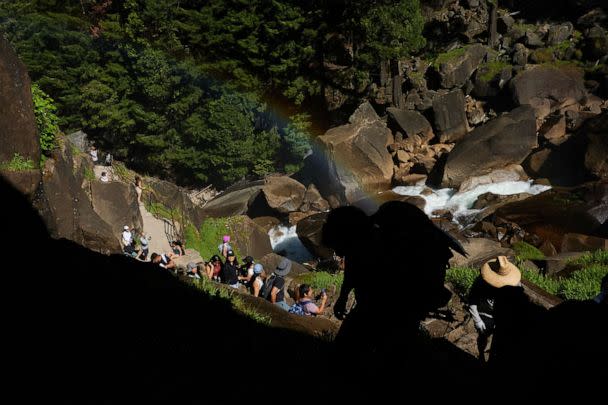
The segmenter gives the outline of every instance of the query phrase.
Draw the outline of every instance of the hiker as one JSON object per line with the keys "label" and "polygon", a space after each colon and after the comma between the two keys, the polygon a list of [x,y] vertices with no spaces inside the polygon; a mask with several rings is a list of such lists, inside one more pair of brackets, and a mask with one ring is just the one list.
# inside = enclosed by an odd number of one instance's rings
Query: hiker
{"label": "hiker", "polygon": [[220,274],[221,282],[228,285],[233,288],[238,288],[239,286],[238,278],[239,266],[238,261],[235,254],[232,250],[228,250],[226,260],[222,266],[222,270]]}
{"label": "hiker", "polygon": [[220,281],[220,275],[222,267],[221,258],[217,255],[213,255],[210,259],[206,264],[205,269],[206,274],[209,279],[215,281]]}
{"label": "hiker", "polygon": [[94,165],[97,165],[98,161],[98,152],[95,146],[91,146],[89,150],[89,153],[91,158]]}
{"label": "hiker", "polygon": [[108,152],[105,156],[105,161],[104,159],[105,165],[106,166],[111,166],[113,161],[113,157],[112,157],[111,153]]}
{"label": "hiker", "polygon": [[262,264],[256,263],[253,267],[253,275],[250,280],[249,285],[251,290],[251,294],[255,297],[260,296],[261,291],[263,287],[266,276],[265,272],[264,272]]}
{"label": "hiker", "polygon": [[[404,370],[403,364],[421,380],[437,374],[435,367],[454,367],[448,362],[439,364],[428,361],[433,358],[432,347],[420,329],[420,322],[431,312],[448,304],[451,294],[444,284],[446,271],[452,248],[461,253],[466,253],[457,241],[433,224],[423,211],[411,204],[399,201],[391,201],[381,205],[375,214],[369,216],[360,208],[353,206],[338,207],[329,212],[322,230],[322,244],[334,250],[336,255],[344,258],[344,277],[339,296],[334,305],[334,315],[343,321],[334,341],[338,350],[338,362],[348,383],[361,389],[377,384],[381,392],[388,391],[400,383],[404,373],[394,373],[387,370]],[[356,302],[347,313],[347,304],[352,290]],[[390,280],[398,280],[399,291],[389,291],[392,284]],[[400,256],[395,260],[396,251]]]}
{"label": "hiker", "polygon": [[271,276],[266,281],[264,287],[264,294],[269,301],[278,306],[288,311],[290,307],[285,301],[285,277],[291,270],[292,262],[287,258],[283,258],[279,263]]}
{"label": "hiker", "polygon": [[170,245],[173,253],[177,257],[185,255],[185,253],[183,249],[181,241],[173,240]]}
{"label": "hiker", "polygon": [[137,196],[137,201],[140,206],[142,203],[141,199],[143,190],[141,177],[137,176],[136,175],[134,182],[135,187]]}
{"label": "hiker", "polygon": [[155,264],[157,264],[162,268],[173,271],[175,271],[176,264],[172,261],[171,257],[166,254],[162,254],[152,253],[151,258],[151,262]]}
{"label": "hiker", "polygon": [[145,261],[147,260],[147,258],[149,251],[149,242],[151,238],[150,236],[145,236],[143,230],[140,234],[140,238],[139,239],[141,247],[141,251],[139,257],[140,260]]}
{"label": "hiker", "polygon": [[502,287],[507,286],[520,286],[521,273],[517,267],[508,261],[505,256],[498,256],[497,258],[487,262],[481,267],[480,274],[475,280],[471,288],[468,299],[469,304],[468,309],[474,322],[475,328],[478,334],[477,343],[480,363],[486,363],[485,355],[488,339],[492,334],[495,326],[494,315],[494,304],[496,297],[497,290]]}
{"label": "hiker", "polygon": [[230,242],[230,236],[228,235],[224,235],[222,239],[223,241],[219,246],[218,244],[218,249],[221,256],[222,256],[227,259],[227,252],[231,250],[232,250],[232,248],[229,242]]}
{"label": "hiker", "polygon": [[327,301],[327,295],[324,289],[320,295],[321,303],[320,307],[315,304],[313,300],[314,296],[314,292],[311,286],[307,284],[301,284],[298,289],[299,295],[298,301],[290,308],[289,312],[299,315],[306,316],[316,316],[322,314]]}
{"label": "hiker", "polygon": [[238,279],[243,285],[248,286],[254,274],[254,268],[255,262],[252,256],[245,256],[243,265],[240,267]]}
{"label": "hiker", "polygon": [[128,225],[124,225],[122,235],[121,241],[123,245],[123,251],[129,255],[133,255],[132,254],[134,250],[133,244],[134,240],[133,241],[133,236]]}
{"label": "hiker", "polygon": [[100,177],[100,181],[105,183],[109,182],[109,179],[106,172],[104,172],[106,171],[102,172]]}
{"label": "hiker", "polygon": [[187,268],[186,275],[191,278],[197,279],[201,279],[198,268],[197,264],[193,262],[189,262],[187,266]]}

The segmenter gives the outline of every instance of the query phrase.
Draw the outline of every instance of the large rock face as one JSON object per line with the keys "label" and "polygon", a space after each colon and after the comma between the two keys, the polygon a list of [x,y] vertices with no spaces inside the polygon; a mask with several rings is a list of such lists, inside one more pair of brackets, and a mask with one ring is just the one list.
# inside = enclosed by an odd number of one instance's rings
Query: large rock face
{"label": "large rock face", "polygon": [[365,103],[350,117],[349,124],[331,129],[324,135],[318,138],[322,151],[315,152],[320,155],[317,159],[317,170],[313,175],[315,183],[324,196],[336,205],[352,202],[364,196],[366,192],[375,192],[385,190],[390,187],[393,174],[393,160],[386,147],[392,142],[392,133],[379,118],[369,103]]}
{"label": "large rock face", "polygon": [[[40,149],[33,109],[31,90],[31,83],[26,68],[17,56],[6,39],[0,35],[0,145],[0,165],[10,162],[16,154],[26,159],[30,159],[34,165],[38,165],[40,158]],[[31,197],[38,186],[41,178],[40,170],[34,169],[25,171],[13,172],[2,170],[2,175],[21,192]]]}
{"label": "large rock face", "polygon": [[589,122],[586,129],[589,142],[585,155],[585,166],[590,173],[602,179],[608,179],[608,112],[604,112],[601,116],[594,119]]}
{"label": "large rock face", "polygon": [[572,233],[597,236],[607,238],[608,234],[603,234],[602,227],[608,219],[608,182],[604,181],[575,188],[553,189],[519,202],[515,202],[502,206],[496,210],[495,215],[508,221],[515,222],[527,231],[533,233],[550,242],[556,247],[561,247],[565,234]]}
{"label": "large rock face", "polygon": [[122,232],[124,224],[139,230],[143,230],[143,222],[140,211],[134,186],[119,182],[104,183],[96,180],[90,184],[92,206],[95,212],[111,226],[114,234],[118,235]]}
{"label": "large rock face", "polygon": [[[191,222],[198,228],[206,216],[203,209],[194,204],[185,190],[172,183],[155,178],[147,177],[143,181],[145,187],[149,190],[145,190],[142,197],[142,201],[159,203],[168,208],[177,212]],[[230,205],[226,204],[226,209],[230,210]]]}
{"label": "large rock face", "polygon": [[322,238],[322,228],[325,222],[328,213],[318,213],[307,217],[298,222],[296,229],[298,237],[304,245],[314,256],[327,259],[332,257],[333,251],[323,246],[321,242]]}
{"label": "large rock face", "polygon": [[[43,180],[43,191],[35,202],[36,206],[41,214],[52,236],[56,238],[65,238],[76,242],[92,250],[105,254],[121,252],[119,238],[120,232],[117,232],[93,210],[89,197],[83,189],[85,167],[89,164],[86,160],[74,159],[70,147],[67,143],[57,152],[54,162],[48,160],[47,171]],[[119,209],[124,211],[124,206]]]}
{"label": "large rock face", "polygon": [[415,111],[409,111],[391,107],[387,109],[389,119],[389,124],[395,131],[399,131],[403,134],[410,138],[417,134],[427,144],[434,136],[434,134],[431,126],[427,119],[421,114]]}
{"label": "large rock face", "polygon": [[211,217],[225,217],[239,215],[243,215],[247,213],[252,202],[259,194],[264,184],[264,180],[261,180],[230,188],[206,204],[203,210],[204,215]]}
{"label": "large rock face", "polygon": [[534,111],[530,106],[522,106],[489,122],[473,131],[462,141],[456,145],[449,155],[444,169],[442,187],[457,187],[469,177],[487,174],[493,170],[502,168],[511,164],[520,164],[537,144],[536,127]]}
{"label": "large rock face", "polygon": [[450,58],[440,63],[437,71],[440,77],[440,81],[441,87],[448,89],[456,87],[462,87],[481,63],[487,52],[486,48],[483,45],[477,44],[469,47],[461,54]]}
{"label": "large rock face", "polygon": [[302,184],[297,181],[286,176],[274,176],[266,179],[266,183],[262,189],[262,195],[266,202],[269,208],[276,211],[281,214],[287,214],[290,212],[299,210],[304,200],[306,189]]}
{"label": "large rock face", "polygon": [[561,104],[569,99],[579,101],[586,95],[582,73],[577,69],[565,67],[537,66],[519,73],[512,81],[510,85],[514,101],[517,105],[530,104],[534,104],[537,100],[544,99],[548,99],[557,104]]}
{"label": "large rock face", "polygon": [[467,118],[465,110],[465,99],[462,90],[458,89],[446,94],[438,96],[433,99],[433,108],[435,125],[439,133],[439,139],[441,143],[453,142],[457,142],[463,138],[469,130]]}
{"label": "large rock face", "polygon": [[250,255],[255,258],[259,258],[267,254],[272,253],[272,248],[269,237],[266,231],[246,216],[240,216],[233,221],[230,222],[230,234],[233,235],[233,242],[238,250],[243,256]]}

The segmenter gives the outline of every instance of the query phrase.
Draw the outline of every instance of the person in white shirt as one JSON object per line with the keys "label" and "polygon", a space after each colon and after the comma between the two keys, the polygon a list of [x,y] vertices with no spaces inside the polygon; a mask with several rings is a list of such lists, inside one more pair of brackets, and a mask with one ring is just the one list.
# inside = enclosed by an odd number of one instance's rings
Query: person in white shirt
{"label": "person in white shirt", "polygon": [[100,181],[103,182],[107,182],[105,183],[109,182],[109,179],[106,172],[102,172],[100,177]]}
{"label": "person in white shirt", "polygon": [[122,233],[122,242],[125,247],[127,246],[131,246],[133,242],[133,238],[132,234],[129,229],[129,226],[126,225],[122,228],[124,229]]}
{"label": "person in white shirt", "polygon": [[96,165],[98,162],[98,152],[95,146],[91,146],[90,150],[89,152],[94,165]]}

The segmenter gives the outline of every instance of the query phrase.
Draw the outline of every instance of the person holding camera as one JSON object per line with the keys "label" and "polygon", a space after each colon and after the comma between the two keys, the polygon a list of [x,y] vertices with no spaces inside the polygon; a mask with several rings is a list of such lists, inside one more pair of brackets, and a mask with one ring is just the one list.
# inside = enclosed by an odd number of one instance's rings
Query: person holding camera
{"label": "person holding camera", "polygon": [[294,305],[298,305],[300,311],[295,312],[289,311],[293,313],[298,313],[303,315],[314,316],[321,315],[326,306],[327,298],[326,290],[322,290],[318,298],[322,301],[320,306],[316,305],[313,300],[314,294],[313,288],[307,284],[302,284],[299,288],[299,297],[298,302]]}

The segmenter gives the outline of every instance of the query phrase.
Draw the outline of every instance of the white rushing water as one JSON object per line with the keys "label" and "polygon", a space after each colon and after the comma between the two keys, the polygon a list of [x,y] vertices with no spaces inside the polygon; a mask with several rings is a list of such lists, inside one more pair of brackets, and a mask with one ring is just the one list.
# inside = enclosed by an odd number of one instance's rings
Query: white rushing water
{"label": "white rushing water", "polygon": [[294,261],[301,263],[311,260],[313,256],[300,241],[296,233],[296,226],[287,227],[282,225],[279,225],[274,227],[268,232],[273,250],[276,253],[286,257]]}
{"label": "white rushing water", "polygon": [[424,210],[427,215],[431,216],[434,211],[439,210],[449,210],[453,215],[455,220],[460,223],[467,218],[481,211],[482,210],[471,208],[479,196],[488,192],[498,195],[510,195],[524,193],[536,195],[551,188],[550,186],[538,185],[533,185],[531,180],[529,181],[511,181],[481,185],[462,193],[457,193],[457,190],[448,188],[433,190],[422,184],[407,187],[401,186],[393,189],[394,192],[401,195],[418,196],[426,200],[426,204]]}

